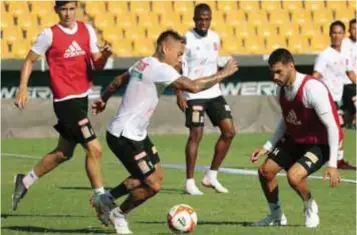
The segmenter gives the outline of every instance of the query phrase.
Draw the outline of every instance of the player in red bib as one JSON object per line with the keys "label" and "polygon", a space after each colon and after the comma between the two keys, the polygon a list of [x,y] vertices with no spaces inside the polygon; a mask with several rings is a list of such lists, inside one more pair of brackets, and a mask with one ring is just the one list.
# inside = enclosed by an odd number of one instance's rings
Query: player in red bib
{"label": "player in red bib", "polygon": [[283,168],[286,172],[289,184],[294,189],[304,202],[305,227],[313,228],[319,226],[318,206],[312,196],[305,179],[320,168],[327,162],[327,167],[324,175],[330,177],[330,186],[334,187],[341,181],[337,169],[337,155],[339,142],[343,136],[340,126],[337,110],[328,88],[321,82],[308,75],[297,72],[295,68],[294,60],[290,52],[285,49],[277,49],[270,55],[269,62],[270,69],[274,82],[279,85],[278,98],[282,112],[282,118],[279,122],[273,136],[266,143],[263,148],[259,148],[252,153],[251,158],[253,163],[263,154],[269,155],[258,170],[260,182],[271,212],[268,216],[261,220],[252,224],[254,226],[287,225],[287,220],[283,212],[278,193],[279,191],[276,176]]}
{"label": "player in red bib", "polygon": [[[77,6],[77,1],[56,1],[54,9],[59,17],[59,23],[43,31],[39,36],[26,57],[21,70],[21,78],[15,104],[19,109],[23,109],[28,101],[28,83],[32,70],[32,64],[44,53],[49,67],[50,82],[54,100],[54,109],[58,122],[54,127],[60,134],[57,146],[49,153],[43,157],[27,175],[17,174],[15,178],[15,188],[12,197],[12,209],[16,210],[20,201],[34,182],[57,167],[62,163],[71,158],[77,144],[81,144],[86,154],[86,170],[91,185],[95,192],[92,201],[99,214],[109,209],[111,205],[105,194],[101,176],[100,161],[102,153],[102,149],[89,120],[87,116],[88,106],[88,95],[92,86],[92,79],[91,75],[92,65],[97,69],[103,69],[107,60],[111,55],[111,48],[107,44],[102,48],[98,49],[96,35],[92,26],[75,20],[75,14]],[[106,218],[100,217],[103,223],[109,223]]]}

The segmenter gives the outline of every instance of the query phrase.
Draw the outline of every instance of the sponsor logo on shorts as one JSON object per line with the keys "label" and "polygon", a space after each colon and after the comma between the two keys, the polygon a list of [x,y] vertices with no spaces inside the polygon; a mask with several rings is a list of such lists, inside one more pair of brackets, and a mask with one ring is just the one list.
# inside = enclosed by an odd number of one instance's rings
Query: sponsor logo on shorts
{"label": "sponsor logo on shorts", "polygon": [[305,163],[310,169],[312,165],[313,164],[309,161],[305,161]]}
{"label": "sponsor logo on shorts", "polygon": [[318,162],[318,158],[315,154],[311,152],[307,152],[304,156],[309,159],[313,164],[314,162],[314,164]]}
{"label": "sponsor logo on shorts", "polygon": [[153,145],[152,150],[153,154],[159,153],[158,152],[158,151],[155,145],[154,147]]}
{"label": "sponsor logo on shorts", "polygon": [[82,126],[88,123],[89,123],[89,122],[88,118],[86,118],[81,120],[78,122],[79,127],[80,126]]}
{"label": "sponsor logo on shorts", "polygon": [[145,174],[150,171],[150,167],[149,166],[145,160],[142,160],[138,162],[138,165],[143,174]]}
{"label": "sponsor logo on shorts", "polygon": [[81,131],[84,138],[86,139],[90,137],[91,137],[92,134],[89,128],[87,127],[89,126],[83,126],[82,128],[81,126]]}
{"label": "sponsor logo on shorts", "polygon": [[146,152],[144,151],[134,156],[134,159],[137,161],[145,157],[146,156],[147,156]]}
{"label": "sponsor logo on shorts", "polygon": [[198,111],[203,111],[203,106],[198,105],[194,105],[192,108],[193,110]]}
{"label": "sponsor logo on shorts", "polygon": [[194,111],[192,114],[192,122],[195,123],[199,123],[200,121],[200,113],[198,111]]}

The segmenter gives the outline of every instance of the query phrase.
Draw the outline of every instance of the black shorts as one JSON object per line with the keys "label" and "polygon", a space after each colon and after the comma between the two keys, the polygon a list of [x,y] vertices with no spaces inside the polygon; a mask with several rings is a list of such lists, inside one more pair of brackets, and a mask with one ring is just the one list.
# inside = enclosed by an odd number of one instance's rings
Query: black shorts
{"label": "black shorts", "polygon": [[342,100],[343,101],[342,110],[347,111],[351,114],[353,115],[356,114],[356,108],[354,103],[352,99],[355,95],[356,97],[356,85],[354,84],[346,84],[348,85],[344,85]]}
{"label": "black shorts", "polygon": [[122,163],[125,167],[132,177],[143,180],[150,175],[155,172],[155,165],[160,162],[159,156],[155,146],[153,144],[148,136],[142,141],[138,141],[132,140],[122,136],[117,137],[108,132],[107,133],[106,137],[108,146],[111,150]]}
{"label": "black shorts", "polygon": [[307,171],[309,175],[315,172],[323,166],[329,159],[329,146],[326,144],[296,144],[293,140],[288,137],[283,137],[277,144],[273,150],[268,154],[268,158],[272,159],[276,163],[287,171],[291,168],[293,164],[298,163],[304,167]]}
{"label": "black shorts", "polygon": [[186,122],[185,124],[187,128],[204,126],[204,116],[205,112],[206,112],[211,121],[214,126],[218,126],[221,121],[225,119],[232,119],[230,107],[222,96],[218,96],[220,97],[209,99],[203,99],[187,100],[188,107],[185,112],[186,118]]}
{"label": "black shorts", "polygon": [[96,138],[96,136],[91,124],[87,116],[88,108],[88,97],[82,98],[76,98],[58,102],[53,103],[55,113],[59,122],[53,127],[60,133],[60,135],[68,140],[84,145],[92,140]]}

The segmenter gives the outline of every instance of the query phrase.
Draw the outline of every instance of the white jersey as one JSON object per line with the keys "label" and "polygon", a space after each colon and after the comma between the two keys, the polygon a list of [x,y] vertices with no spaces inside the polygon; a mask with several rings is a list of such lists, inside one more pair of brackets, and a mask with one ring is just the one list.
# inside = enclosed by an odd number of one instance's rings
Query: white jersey
{"label": "white jersey", "polygon": [[[219,55],[220,39],[217,33],[216,33],[208,29],[207,35],[203,37],[199,35],[192,29],[185,34],[186,42],[185,52],[183,58],[183,75],[188,78],[192,80],[202,77],[210,76],[218,72],[218,65],[223,64],[223,65],[229,60],[218,56]],[[183,92],[185,98],[189,100],[194,99],[208,99],[215,98],[222,95],[219,85],[219,83],[208,89],[195,94],[187,92]]]}
{"label": "white jersey", "polygon": [[345,82],[349,79],[346,73],[348,71],[348,59],[347,61],[346,56],[342,51],[338,53],[338,51],[329,46],[329,47],[320,53],[316,59],[314,67],[314,71],[318,72],[323,76],[319,79],[326,84],[329,89],[334,101],[338,102],[342,99],[343,87]]}
{"label": "white jersey", "polygon": [[157,58],[151,57],[146,57],[134,64],[128,71],[130,75],[130,79],[124,95],[121,106],[116,116],[113,118],[108,127],[108,132],[117,137],[123,136],[132,140],[139,141],[143,140],[147,135],[147,129],[151,117],[155,110],[159,100],[159,97],[166,87],[182,76],[172,67],[165,63],[161,63]]}
{"label": "white jersey", "polygon": [[[45,28],[38,36],[36,40],[31,49],[34,52],[39,55],[44,55],[51,46],[52,44],[53,37],[51,28]],[[96,34],[94,29],[91,25],[87,24],[85,24],[88,30],[90,38],[90,49],[91,53],[97,53],[100,51],[97,45],[97,39]],[[78,25],[76,21],[72,29],[63,27],[59,24],[56,25],[63,31],[63,32],[67,34],[72,35],[76,33],[78,29]]]}
{"label": "white jersey", "polygon": [[[356,75],[357,73],[357,46],[356,41],[353,41],[349,38],[345,38],[342,43],[342,50],[345,55],[346,53],[346,55],[348,59],[348,63],[349,71],[354,71]],[[350,84],[353,82],[349,79],[345,81],[345,84]]]}

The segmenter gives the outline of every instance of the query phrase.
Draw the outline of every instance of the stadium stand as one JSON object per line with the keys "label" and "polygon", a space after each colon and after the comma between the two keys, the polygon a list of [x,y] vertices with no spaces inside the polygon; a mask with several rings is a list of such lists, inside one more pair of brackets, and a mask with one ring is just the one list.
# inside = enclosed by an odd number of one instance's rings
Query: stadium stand
{"label": "stadium stand", "polygon": [[[100,41],[107,41],[113,45],[114,53],[117,57],[140,56],[150,55],[153,48],[153,42],[162,30],[172,28],[182,33],[194,25],[192,18],[194,5],[205,2],[212,7],[213,17],[211,27],[219,33],[222,39],[222,54],[265,54],[277,45],[286,46],[295,53],[311,54],[316,52],[321,48],[325,48],[328,42],[328,27],[331,21],[339,19],[346,24],[356,15],[356,1],[290,1],[286,0],[278,1],[208,1],[198,0],[195,1],[80,1],[79,8],[77,15],[78,19],[93,24],[96,30]],[[1,58],[22,58],[22,52],[28,50],[39,32],[45,28],[57,23],[58,19],[53,10],[53,5],[51,1],[46,2],[34,1],[1,1],[1,25],[2,53]]]}

